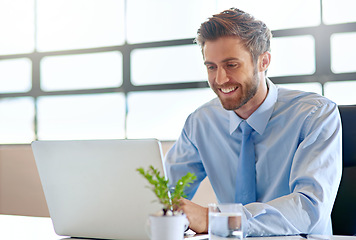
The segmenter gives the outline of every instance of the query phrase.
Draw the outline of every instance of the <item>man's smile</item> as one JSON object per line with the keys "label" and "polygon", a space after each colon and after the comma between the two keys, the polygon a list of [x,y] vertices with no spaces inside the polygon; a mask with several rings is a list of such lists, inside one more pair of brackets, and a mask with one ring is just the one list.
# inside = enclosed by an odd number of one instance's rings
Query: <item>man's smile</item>
{"label": "man's smile", "polygon": [[221,92],[226,93],[224,94],[230,93],[236,90],[238,87],[230,87],[226,88],[219,88]]}

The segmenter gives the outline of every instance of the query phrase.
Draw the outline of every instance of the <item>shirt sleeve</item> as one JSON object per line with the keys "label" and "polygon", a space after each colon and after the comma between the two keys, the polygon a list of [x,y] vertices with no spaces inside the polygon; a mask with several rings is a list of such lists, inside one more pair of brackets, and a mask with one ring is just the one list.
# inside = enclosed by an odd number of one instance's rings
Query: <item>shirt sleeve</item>
{"label": "shirt sleeve", "polygon": [[331,227],[330,215],[340,181],[342,169],[341,140],[341,122],[337,106],[331,103],[326,105],[316,106],[305,121],[303,131],[301,135],[300,143],[294,156],[290,174],[289,185],[291,194],[287,195],[281,197],[265,203],[261,203],[255,202],[244,206],[244,212],[247,220],[245,228],[248,236],[294,235],[301,233],[314,233],[327,232]]}
{"label": "shirt sleeve", "polygon": [[196,174],[197,178],[194,182],[189,188],[185,189],[185,193],[190,201],[191,200],[198,188],[201,182],[206,176],[205,170],[202,163],[199,153],[195,145],[188,136],[187,132],[191,127],[190,118],[189,116],[179,138],[172,147],[167,153],[165,159],[165,167],[170,184],[173,187],[176,182],[183,176],[190,172]]}

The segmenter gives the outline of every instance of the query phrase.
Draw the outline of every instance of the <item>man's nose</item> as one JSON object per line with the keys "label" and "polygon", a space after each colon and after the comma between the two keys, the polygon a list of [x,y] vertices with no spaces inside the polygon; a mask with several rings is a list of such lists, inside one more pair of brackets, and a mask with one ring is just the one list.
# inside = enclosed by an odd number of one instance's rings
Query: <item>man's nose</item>
{"label": "man's nose", "polygon": [[215,80],[217,84],[221,85],[229,81],[229,80],[227,76],[226,72],[224,68],[218,68],[217,71],[216,79]]}

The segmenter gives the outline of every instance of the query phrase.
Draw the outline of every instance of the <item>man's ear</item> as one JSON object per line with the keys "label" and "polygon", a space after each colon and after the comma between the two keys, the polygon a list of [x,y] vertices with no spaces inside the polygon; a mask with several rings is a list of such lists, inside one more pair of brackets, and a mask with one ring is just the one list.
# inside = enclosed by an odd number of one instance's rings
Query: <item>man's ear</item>
{"label": "man's ear", "polygon": [[270,52],[266,51],[266,52],[260,55],[259,58],[258,62],[259,72],[263,72],[267,70],[270,64],[271,59],[271,55]]}

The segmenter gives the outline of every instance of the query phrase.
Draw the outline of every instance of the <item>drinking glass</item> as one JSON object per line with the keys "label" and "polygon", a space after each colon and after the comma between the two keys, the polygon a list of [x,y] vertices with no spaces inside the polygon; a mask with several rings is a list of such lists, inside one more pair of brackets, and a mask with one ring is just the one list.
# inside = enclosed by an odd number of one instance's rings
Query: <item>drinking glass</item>
{"label": "drinking glass", "polygon": [[242,213],[243,209],[242,208],[242,204],[235,203],[231,204],[208,204],[209,210],[209,239],[212,240],[237,239],[243,240],[243,230]]}

